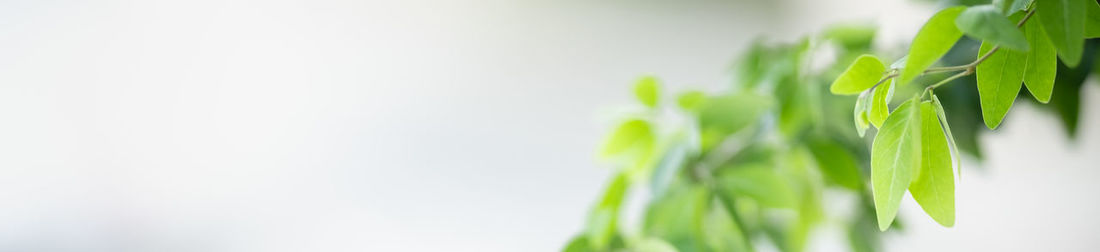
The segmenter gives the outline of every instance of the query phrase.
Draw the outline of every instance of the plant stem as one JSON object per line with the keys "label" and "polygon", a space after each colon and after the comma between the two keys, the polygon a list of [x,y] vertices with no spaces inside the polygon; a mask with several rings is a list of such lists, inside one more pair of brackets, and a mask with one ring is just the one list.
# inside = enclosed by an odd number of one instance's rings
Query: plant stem
{"label": "plant stem", "polygon": [[[963,71],[927,87],[922,97],[933,89],[946,84],[953,80],[976,72],[976,66],[988,59],[989,57],[1000,49],[1000,45],[996,45],[973,62],[963,65],[943,67],[932,67],[928,68],[921,73],[922,76],[927,74],[948,72],[959,71]],[[1016,25],[1017,28],[1021,28],[1035,13],[1036,9],[1033,6]],[[874,88],[892,78],[899,77],[896,72],[885,76],[871,88]]]}

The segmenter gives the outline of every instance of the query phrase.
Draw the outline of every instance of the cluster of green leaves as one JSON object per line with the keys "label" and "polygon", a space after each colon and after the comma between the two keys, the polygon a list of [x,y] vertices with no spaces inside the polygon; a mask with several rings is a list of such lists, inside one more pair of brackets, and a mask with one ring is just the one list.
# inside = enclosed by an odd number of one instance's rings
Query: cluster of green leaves
{"label": "cluster of green leaves", "polygon": [[[989,129],[998,128],[1024,86],[1039,103],[1047,103],[1051,100],[1056,80],[1059,58],[1066,67],[1073,68],[1079,65],[1085,50],[1085,39],[1100,36],[1100,15],[1100,7],[1095,0],[1048,0],[1032,2],[1027,0],[1007,0],[985,5],[952,7],[941,10],[929,19],[914,38],[907,55],[888,67],[873,55],[861,55],[832,84],[830,90],[836,95],[860,95],[854,108],[855,126],[860,135],[872,125],[879,130],[873,141],[871,155],[871,181],[879,228],[885,230],[895,218],[902,198],[907,190],[931,218],[944,226],[953,226],[955,219],[955,177],[953,171],[959,167],[958,149],[942,105],[933,89],[967,75],[975,74],[982,120]],[[976,60],[963,65],[944,67],[931,67],[942,58],[963,35],[982,41]],[[892,111],[888,108],[894,89],[908,84],[919,76],[947,72],[959,72],[916,93]]]}
{"label": "cluster of green leaves", "polygon": [[[564,251],[753,251],[764,246],[785,251],[802,251],[813,232],[825,223],[843,226],[853,251],[879,251],[881,231],[903,227],[895,218],[906,190],[935,222],[948,226],[955,224],[955,187],[962,151],[980,159],[979,130],[998,127],[1018,96],[1032,96],[1037,104],[1046,104],[1061,118],[1071,136],[1076,132],[1082,82],[1091,72],[1098,42],[1084,39],[1100,36],[1100,6],[1092,0],[997,0],[992,4],[952,7],[939,11],[918,31],[907,52],[871,51],[875,29],[862,26],[837,26],[790,44],[756,42],[737,64],[735,84],[728,90],[715,93],[689,90],[670,97],[655,76],[641,77],[633,87],[641,112],[624,116],[604,143],[599,156],[617,168],[604,193],[591,210],[584,229],[565,246]],[[626,226],[620,219],[628,194],[646,192],[650,195],[638,227]],[[822,207],[826,191],[856,199],[848,211],[829,213]],[[836,56],[822,69],[810,69],[810,59],[829,49]],[[897,58],[889,66],[875,55]]]}
{"label": "cluster of green leaves", "polygon": [[[602,197],[590,212],[585,230],[568,244],[564,251],[751,251],[765,243],[783,251],[802,251],[814,229],[824,223],[828,215],[822,207],[825,190],[842,191],[857,199],[851,208],[858,210],[829,223],[845,223],[854,249],[871,252],[878,248],[880,233],[875,230],[873,202],[865,181],[869,178],[867,147],[866,143],[849,128],[851,102],[842,97],[829,95],[826,86],[831,79],[844,70],[842,65],[814,72],[807,70],[810,55],[825,48],[838,50],[842,60],[849,60],[869,51],[875,31],[868,27],[838,26],[818,36],[805,38],[794,44],[757,43],[741,61],[737,70],[739,78],[729,91],[713,93],[692,90],[664,99],[659,81],[654,77],[644,77],[635,82],[634,91],[639,105],[645,112],[624,117],[604,143],[599,156],[619,168]],[[624,228],[619,214],[627,194],[645,189],[652,197],[639,228]]]}

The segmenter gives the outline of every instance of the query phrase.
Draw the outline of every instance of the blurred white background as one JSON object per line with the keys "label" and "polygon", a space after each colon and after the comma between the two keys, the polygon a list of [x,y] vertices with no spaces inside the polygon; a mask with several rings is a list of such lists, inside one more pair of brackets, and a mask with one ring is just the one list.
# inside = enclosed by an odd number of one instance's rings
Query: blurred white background
{"label": "blurred white background", "polygon": [[[748,1],[362,1],[316,0],[246,1],[0,0],[0,203],[0,251],[555,251],[582,227],[585,214],[610,173],[591,154],[611,124],[608,110],[630,102],[628,87],[641,74],[656,74],[674,91],[691,87],[718,88],[729,84],[729,63],[757,36],[785,42],[837,22],[880,23],[882,44],[904,43],[937,7],[923,3],[897,0],[877,1],[752,0]],[[1100,202],[1095,195],[1100,189],[1100,85],[1088,86],[1079,141],[1067,142],[1055,120],[1029,104],[1016,107],[1003,127],[984,141],[989,159],[983,171],[968,169],[958,190],[958,225],[950,229],[939,227],[909,199],[902,204],[909,230],[886,241],[890,251],[1076,251],[1100,249]],[[843,249],[842,237],[827,232],[813,246],[819,250]]]}

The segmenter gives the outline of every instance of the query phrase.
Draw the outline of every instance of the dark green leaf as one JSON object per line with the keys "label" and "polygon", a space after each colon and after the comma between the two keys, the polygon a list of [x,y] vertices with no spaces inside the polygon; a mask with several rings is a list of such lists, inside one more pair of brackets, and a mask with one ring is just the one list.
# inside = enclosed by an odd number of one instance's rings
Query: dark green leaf
{"label": "dark green leaf", "polygon": [[1067,66],[1074,67],[1079,63],[1083,52],[1086,8],[1085,2],[1089,0],[1045,0],[1036,2],[1036,16],[1039,20],[1057,51],[1059,57]]}
{"label": "dark green leaf", "polygon": [[1024,28],[1029,44],[1031,44],[1031,50],[1026,53],[1025,69],[1023,78],[1025,85],[1031,94],[1039,101],[1043,103],[1049,102],[1055,79],[1057,66],[1056,51],[1039,22],[1027,22]]}
{"label": "dark green leaf", "polygon": [[885,66],[876,56],[864,54],[859,57],[840,75],[834,81],[830,87],[830,91],[835,94],[849,95],[854,94],[858,94],[872,87],[882,78],[885,71]]}
{"label": "dark green leaf", "polygon": [[1100,37],[1100,4],[1094,1],[1088,1],[1085,4],[1086,8],[1085,33],[1085,38],[1095,38]]}
{"label": "dark green leaf", "polygon": [[909,50],[905,66],[899,78],[900,80],[899,85],[904,85],[919,75],[926,69],[947,53],[963,34],[957,27],[955,23],[956,17],[967,8],[962,6],[958,6],[942,10],[931,17],[924,25],[914,38]]}
{"label": "dark green leaf", "polygon": [[886,230],[893,221],[896,215],[902,198],[912,179],[915,170],[920,167],[921,148],[921,122],[919,101],[915,98],[900,105],[895,112],[890,115],[873,141],[871,157],[872,175],[872,188],[876,212],[880,230]]}
{"label": "dark green leaf", "polygon": [[[1001,49],[990,56],[983,62],[977,66],[976,76],[983,118],[987,127],[994,130],[1001,122],[1013,104],[1022,84],[1027,54],[1009,49]],[[994,46],[988,43],[983,43],[979,50],[979,55],[983,55]]]}
{"label": "dark green leaf", "polygon": [[1020,51],[1028,51],[1028,42],[1023,33],[1017,28],[1015,24],[1006,17],[1000,13],[1000,11],[991,5],[981,5],[967,8],[956,18],[955,23],[959,29],[966,34],[989,43],[994,43],[1006,48],[1010,48]]}

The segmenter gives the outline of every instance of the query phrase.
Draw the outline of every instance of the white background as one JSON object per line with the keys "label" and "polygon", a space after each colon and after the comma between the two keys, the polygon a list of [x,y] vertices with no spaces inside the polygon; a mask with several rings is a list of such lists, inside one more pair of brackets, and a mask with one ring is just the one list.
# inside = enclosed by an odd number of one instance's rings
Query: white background
{"label": "white background", "polygon": [[[694,87],[712,89],[729,85],[729,63],[757,36],[784,42],[839,22],[880,23],[883,45],[903,44],[937,7],[922,2],[890,1],[563,1],[342,1],[336,0],[228,1],[8,1],[0,1],[0,203],[0,251],[555,251],[582,227],[585,213],[610,173],[592,154],[620,106],[630,102],[629,83],[642,73],[659,75],[673,91]],[[956,228],[940,228],[907,198],[902,211],[910,229],[888,240],[890,251],[1079,251],[1100,249],[1100,201],[1094,194],[1100,190],[1100,85],[1088,86],[1080,139],[1068,143],[1055,119],[1029,104],[1015,107],[1002,128],[984,138],[989,161],[966,171],[958,192],[958,222]],[[812,245],[817,250],[844,249],[843,237],[826,229]]]}

